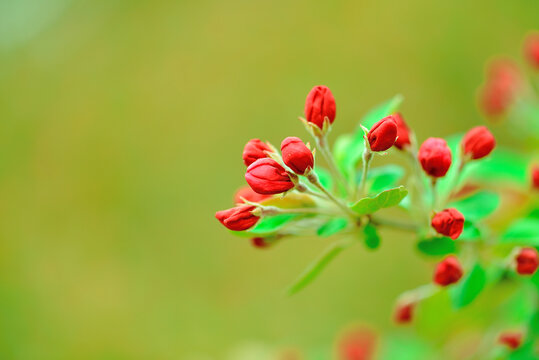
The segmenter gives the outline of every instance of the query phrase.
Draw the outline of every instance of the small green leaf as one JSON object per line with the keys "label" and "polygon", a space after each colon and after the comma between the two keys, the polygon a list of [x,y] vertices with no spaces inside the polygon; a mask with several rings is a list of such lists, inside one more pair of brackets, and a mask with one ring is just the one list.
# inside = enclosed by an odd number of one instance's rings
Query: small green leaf
{"label": "small green leaf", "polygon": [[465,275],[463,279],[450,290],[451,297],[453,305],[457,310],[468,305],[473,302],[482,291],[486,285],[487,279],[486,273],[482,266],[478,263],[476,263],[470,272]]}
{"label": "small green leaf", "polygon": [[296,293],[302,289],[306,286],[317,277],[320,273],[337,255],[350,245],[349,241],[340,241],[332,244],[323,252],[321,256],[308,266],[291,287],[287,291],[287,295],[292,295]]}
{"label": "small green leaf", "polygon": [[345,218],[333,218],[321,226],[317,231],[317,235],[324,237],[330,236],[335,234],[341,231],[346,228],[348,224],[348,220]]}
{"label": "small green leaf", "polygon": [[[527,185],[529,180],[528,167],[530,160],[530,155],[517,152],[497,145],[493,152],[485,158],[468,162],[463,169],[459,179],[455,179],[458,166],[458,162],[454,160],[446,175],[438,180],[436,187],[439,194],[448,195],[453,189],[449,188],[455,185],[454,180],[458,180],[457,183],[461,184],[470,179],[480,180],[483,183],[497,183],[501,181],[508,181],[523,185]],[[456,159],[461,150],[461,142],[464,134],[458,134],[447,138],[446,140],[454,159]]]}
{"label": "small green leaf", "polygon": [[367,128],[371,128],[373,124],[385,117],[390,115],[396,112],[405,98],[402,95],[398,94],[392,98],[378,105],[374,108],[369,111],[361,120],[361,124]]}
{"label": "small green leaf", "polygon": [[497,193],[486,191],[480,191],[464,199],[451,203],[449,207],[454,207],[464,215],[465,219],[474,220],[481,219],[491,214],[499,207],[500,201],[500,197]]}
{"label": "small green leaf", "polygon": [[434,237],[432,238],[424,239],[418,242],[417,245],[418,250],[423,253],[430,256],[441,256],[454,253],[456,252],[455,242],[451,239],[447,237]]}
{"label": "small green leaf", "polygon": [[372,197],[363,198],[354,204],[349,207],[355,212],[360,215],[371,214],[381,209],[398,205],[403,198],[407,195],[408,191],[404,186],[383,191]]}
{"label": "small green leaf", "polygon": [[358,137],[348,134],[338,136],[333,149],[333,155],[336,163],[339,169],[344,175],[346,179],[353,180],[356,167],[362,156],[364,148],[364,140],[362,136]]}
{"label": "small green leaf", "polygon": [[473,241],[477,240],[481,238],[481,234],[480,230],[476,227],[472,221],[465,219],[463,231],[461,235],[459,236],[458,240],[461,241]]}
{"label": "small green leaf", "polygon": [[381,240],[380,239],[378,232],[375,226],[369,223],[363,228],[364,240],[366,247],[370,249],[377,249],[380,245]]}
{"label": "small green leaf", "polygon": [[431,344],[420,337],[409,335],[405,333],[400,333],[398,334],[392,335],[385,337],[380,350],[379,349],[380,355],[375,358],[383,360],[407,360],[430,359],[441,359],[442,357]]}
{"label": "small green leaf", "polygon": [[298,217],[300,215],[294,214],[282,214],[273,216],[263,217],[254,228],[246,231],[231,231],[231,233],[237,236],[242,237],[252,237],[269,235],[276,232],[283,227],[288,223]]}
{"label": "small green leaf", "polygon": [[496,183],[500,181],[509,181],[523,185],[527,185],[529,180],[528,167],[530,156],[526,154],[519,153],[510,149],[497,146],[491,155],[479,161],[475,161],[466,165],[463,173],[463,177],[471,178],[490,183]]}
{"label": "small green leaf", "polygon": [[523,218],[525,219],[520,219],[514,222],[509,228],[502,236],[501,241],[503,243],[513,243],[526,245],[533,246],[539,246],[539,219],[535,218]]}
{"label": "small green leaf", "polygon": [[248,231],[255,234],[260,234],[273,232],[281,228],[286,224],[299,215],[293,214],[281,214],[279,215],[271,216],[262,218],[260,222],[251,230]]}
{"label": "small green leaf", "polygon": [[515,350],[510,352],[507,357],[506,359],[509,360],[528,360],[537,359],[537,352],[533,341],[526,341],[516,349]]}
{"label": "small green leaf", "polygon": [[408,195],[403,198],[403,199],[399,204],[400,207],[406,210],[410,211],[412,207],[411,200],[411,198],[409,194]]}
{"label": "small green leaf", "polygon": [[[453,160],[449,169],[445,176],[438,179],[436,185],[436,191],[441,197],[448,196],[453,189],[457,182],[456,175],[458,168],[458,163],[456,160],[459,156],[460,151],[461,147],[460,145],[463,135],[464,134],[456,134],[445,139],[449,148],[450,148]],[[469,164],[464,168],[468,168]],[[424,177],[425,181],[428,178]],[[462,181],[463,176],[461,176]]]}
{"label": "small green leaf", "polygon": [[371,192],[376,193],[390,188],[395,186],[400,179],[404,176],[405,172],[403,168],[399,166],[395,165],[380,166],[382,167],[373,168],[369,170],[367,179],[369,188]]}

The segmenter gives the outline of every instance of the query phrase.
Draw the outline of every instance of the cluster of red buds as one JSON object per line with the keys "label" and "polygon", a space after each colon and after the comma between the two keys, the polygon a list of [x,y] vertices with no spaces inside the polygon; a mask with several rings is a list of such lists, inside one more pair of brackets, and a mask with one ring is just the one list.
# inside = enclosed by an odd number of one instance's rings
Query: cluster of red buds
{"label": "cluster of red buds", "polygon": [[[299,290],[316,276],[335,254],[355,243],[363,242],[368,249],[375,249],[380,245],[379,229],[386,227],[417,233],[421,246],[431,248],[444,244],[451,250],[435,254],[444,256],[434,267],[432,283],[402,295],[397,302],[394,318],[397,323],[411,323],[420,300],[459,282],[471,271],[468,259],[461,263],[457,249],[468,224],[473,224],[474,218],[467,218],[466,209],[459,202],[459,197],[470,195],[459,191],[459,179],[468,166],[489,156],[496,147],[496,139],[486,126],[472,127],[456,144],[450,145],[445,139],[433,137],[427,139],[418,146],[414,132],[397,109],[402,99],[396,97],[369,112],[355,132],[339,137],[331,152],[327,136],[333,127],[336,116],[336,104],[330,88],[316,85],[308,94],[305,105],[305,117],[300,119],[314,140],[314,147],[297,137],[287,137],[281,142],[280,151],[268,142],[255,139],[248,141],[243,150],[243,160],[246,167],[245,177],[248,187],[241,188],[234,197],[237,206],[216,213],[216,218],[235,234],[248,237],[256,248],[267,248],[286,237],[302,235],[337,236],[336,240],[322,256],[326,260],[319,261],[291,287],[291,293]],[[386,156],[393,148],[408,160],[414,171],[410,174],[407,188],[398,183],[402,175],[391,174],[391,180],[381,186],[381,168],[370,168],[375,156]],[[515,247],[506,268],[522,275],[534,274],[538,265],[537,249]],[[388,207],[408,211],[409,222],[400,222],[383,215]],[[514,84],[515,77],[506,69],[497,73],[497,86],[506,86],[505,81]],[[327,170],[316,163],[318,153],[325,159]],[[539,170],[532,170],[532,181],[537,187]]]}

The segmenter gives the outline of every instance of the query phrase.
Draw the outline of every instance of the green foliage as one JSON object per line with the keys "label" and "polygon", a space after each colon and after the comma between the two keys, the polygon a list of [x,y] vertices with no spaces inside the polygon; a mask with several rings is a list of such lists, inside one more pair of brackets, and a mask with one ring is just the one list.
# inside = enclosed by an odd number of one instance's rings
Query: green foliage
{"label": "green foliage", "polygon": [[338,137],[334,145],[333,154],[335,161],[338,167],[344,175],[346,179],[350,181],[354,180],[355,170],[362,156],[364,148],[364,141],[362,136],[357,138],[350,134],[346,134]]}
{"label": "green foliage", "polygon": [[501,241],[503,243],[512,243],[525,245],[532,246],[539,246],[539,218],[523,218],[515,221],[507,230],[502,236]]}
{"label": "green foliage", "polygon": [[468,305],[476,299],[478,295],[482,292],[487,282],[487,277],[484,268],[477,262],[470,271],[455,285],[450,289],[450,293],[453,305],[455,309],[459,309]]}
{"label": "green foliage", "polygon": [[472,221],[465,219],[463,231],[457,240],[460,241],[475,241],[480,239],[482,235],[481,236],[481,232]]}
{"label": "green foliage", "polygon": [[426,255],[433,256],[443,256],[448,254],[452,254],[456,252],[455,242],[451,239],[447,237],[434,237],[421,240],[417,243],[417,247],[420,252]]}
{"label": "green foliage", "polygon": [[440,358],[435,352],[435,351],[429,344],[417,337],[401,334],[397,334],[387,338],[384,344],[381,352],[380,359],[385,360],[408,360],[431,359],[436,359]]}
{"label": "green foliage", "polygon": [[344,218],[333,218],[325,223],[320,227],[319,227],[317,231],[317,235],[324,237],[327,237],[338,233],[344,229],[348,226],[348,219]]}
{"label": "green foliage", "polygon": [[363,227],[364,243],[367,248],[372,250],[377,249],[380,245],[381,240],[376,227],[369,223]]}
{"label": "green foliage", "polygon": [[488,191],[481,191],[461,200],[450,203],[449,207],[453,207],[460,211],[464,215],[465,219],[474,220],[478,220],[486,217],[493,213],[499,206],[500,202],[500,197],[497,193]]}
{"label": "green foliage", "polygon": [[339,254],[346,248],[350,245],[350,241],[338,241],[329,246],[322,254],[321,256],[309,265],[294,283],[293,285],[288,288],[287,293],[288,295],[292,295],[296,293],[302,289],[315,279],[326,266]]}
{"label": "green foliage", "polygon": [[372,193],[377,193],[383,190],[389,189],[397,185],[398,181],[403,177],[405,172],[403,168],[397,165],[389,164],[391,165],[387,165],[369,169],[367,179],[368,183],[368,187]]}
{"label": "green foliage", "polygon": [[[443,196],[447,196],[454,189],[452,188],[457,182],[456,175],[458,168],[458,164],[457,160],[460,152],[460,145],[463,135],[464,134],[456,134],[445,139],[449,148],[450,148],[452,156],[452,162],[450,167],[448,171],[444,177],[438,179],[436,186],[436,191]],[[427,177],[423,177],[425,181]],[[461,176],[462,181],[463,176]]]}
{"label": "green foliage", "polygon": [[407,195],[408,191],[403,185],[399,187],[383,191],[372,197],[363,198],[354,204],[350,206],[351,210],[360,215],[371,214],[381,209],[398,205],[403,198]]}
{"label": "green foliage", "polygon": [[500,181],[511,182],[522,185],[527,186],[529,182],[529,178],[528,169],[530,161],[529,156],[501,146],[497,146],[493,152],[487,157],[478,161],[474,161],[468,164],[463,172],[463,178],[471,178],[486,183],[499,183]]}
{"label": "green foliage", "polygon": [[255,227],[247,231],[230,231],[235,235],[242,237],[248,237],[265,236],[270,235],[276,232],[290,222],[300,215],[294,214],[281,214],[279,215],[264,217],[259,221]]}

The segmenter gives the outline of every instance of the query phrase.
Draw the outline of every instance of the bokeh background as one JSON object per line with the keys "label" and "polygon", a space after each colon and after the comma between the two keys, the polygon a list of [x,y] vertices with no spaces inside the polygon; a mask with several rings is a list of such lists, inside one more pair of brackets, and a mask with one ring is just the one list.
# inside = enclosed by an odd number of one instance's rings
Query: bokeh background
{"label": "bokeh background", "polygon": [[302,114],[305,96],[314,84],[329,85],[339,106],[332,136],[352,130],[367,109],[399,92],[406,96],[402,111],[421,140],[429,136],[445,136],[484,122],[476,106],[476,89],[482,81],[485,61],[500,52],[518,59],[524,34],[538,25],[539,2],[527,0],[425,1],[283,1],[1,0],[0,5],[0,359],[256,359],[253,353],[276,349],[298,348],[321,359],[329,358],[339,331],[355,323],[366,324],[380,333],[399,332],[391,322],[391,310],[398,293],[429,281],[431,265],[414,253],[412,236],[385,231],[381,250],[371,253],[358,246],[345,253],[312,285],[294,297],[285,297],[282,292],[329,241],[313,238],[293,239],[267,251],[252,248],[246,240],[233,237],[213,218],[214,211],[231,206],[233,192],[244,183],[241,153],[245,141],[256,136],[278,144],[286,136],[307,137],[297,116]]}

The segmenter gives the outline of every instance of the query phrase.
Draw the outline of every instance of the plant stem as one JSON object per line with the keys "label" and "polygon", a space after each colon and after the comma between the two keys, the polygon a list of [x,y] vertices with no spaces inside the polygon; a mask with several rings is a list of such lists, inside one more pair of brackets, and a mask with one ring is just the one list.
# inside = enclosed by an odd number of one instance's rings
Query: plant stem
{"label": "plant stem", "polygon": [[323,200],[328,200],[327,197],[326,197],[322,194],[314,192],[308,188],[303,184],[299,183],[296,187],[296,190],[301,193],[306,193],[304,194],[310,195]]}
{"label": "plant stem", "polygon": [[415,187],[418,194],[420,198],[420,208],[425,226],[430,228],[430,212],[427,207],[425,196],[428,190],[425,186],[423,179],[423,174],[416,156],[417,150],[414,140],[412,147],[407,150],[407,154],[414,170],[415,182]]}
{"label": "plant stem", "polygon": [[319,150],[328,164],[329,170],[332,175],[340,184],[345,190],[348,195],[349,192],[349,186],[347,181],[344,177],[342,173],[337,167],[328,145],[326,135],[325,133],[324,135],[315,137],[316,142]]}
{"label": "plant stem", "polygon": [[436,189],[437,178],[432,177],[431,180],[432,201],[432,206],[431,206],[433,211],[436,211],[438,198],[437,194]]}
{"label": "plant stem", "polygon": [[458,167],[456,171],[453,175],[450,181],[450,183],[448,189],[449,189],[443,198],[443,200],[440,205],[441,206],[443,207],[455,192],[454,186],[458,185],[460,178],[462,174],[462,171],[464,167],[467,162],[464,158],[463,160],[462,154],[459,154],[457,162]]}
{"label": "plant stem", "polygon": [[316,208],[282,208],[271,206],[261,206],[262,211],[262,215],[269,216],[284,214],[309,214],[332,215],[338,215],[338,213],[334,211],[324,211],[324,209]]}
{"label": "plant stem", "polygon": [[319,181],[317,176],[313,173],[312,173],[307,176],[307,177],[309,181],[326,195],[328,199],[334,203],[341,209],[342,209],[345,214],[351,218],[354,222],[358,219],[356,214],[351,210],[340,200],[333,196],[330,192],[325,189]]}
{"label": "plant stem", "polygon": [[367,175],[371,160],[372,160],[373,154],[368,148],[368,144],[365,145],[367,145],[363,153],[363,168],[361,180],[359,186],[360,191],[361,195],[365,195],[366,191],[366,183]]}
{"label": "plant stem", "polygon": [[402,294],[399,298],[405,299],[409,299],[414,302],[418,302],[436,294],[440,289],[440,288],[431,283],[430,284],[426,284],[414,289],[408,291]]}
{"label": "plant stem", "polygon": [[377,225],[389,227],[401,230],[406,231],[416,232],[418,227],[415,224],[403,223],[387,219],[385,219],[377,217],[371,217],[371,222],[375,225]]}

